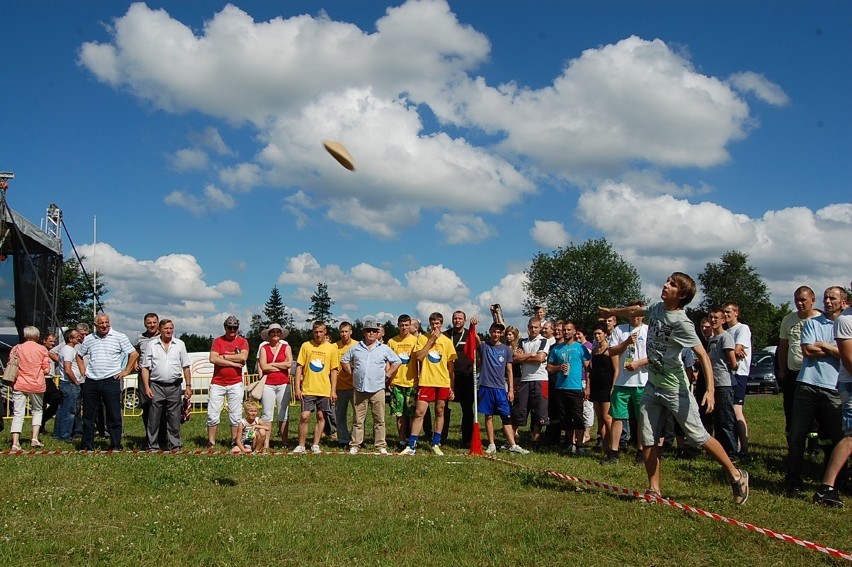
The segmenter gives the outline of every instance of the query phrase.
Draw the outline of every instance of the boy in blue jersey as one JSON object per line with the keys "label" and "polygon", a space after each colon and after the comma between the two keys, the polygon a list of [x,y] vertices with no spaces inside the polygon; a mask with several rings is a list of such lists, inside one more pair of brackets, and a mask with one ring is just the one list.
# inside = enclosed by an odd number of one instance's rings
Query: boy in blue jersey
{"label": "boy in blue jersey", "polygon": [[[493,415],[499,415],[510,452],[521,454],[530,453],[516,444],[510,416],[511,410],[510,404],[514,397],[514,385],[512,369],[512,350],[500,341],[505,330],[504,325],[494,322],[489,329],[490,341],[477,345],[482,365],[480,375],[478,394],[478,412],[484,415],[488,440],[487,454],[493,454],[497,451],[495,441]],[[506,387],[508,379],[508,394]]]}
{"label": "boy in blue jersey", "polygon": [[588,394],[583,384],[584,369],[588,368],[591,354],[584,346],[575,340],[576,330],[572,320],[561,323],[561,333],[564,341],[555,345],[549,350],[547,371],[556,375],[555,388],[551,394],[554,398],[554,404],[560,425],[567,433],[569,441],[568,455],[584,455],[588,451],[582,446],[585,432],[583,414],[583,403]]}

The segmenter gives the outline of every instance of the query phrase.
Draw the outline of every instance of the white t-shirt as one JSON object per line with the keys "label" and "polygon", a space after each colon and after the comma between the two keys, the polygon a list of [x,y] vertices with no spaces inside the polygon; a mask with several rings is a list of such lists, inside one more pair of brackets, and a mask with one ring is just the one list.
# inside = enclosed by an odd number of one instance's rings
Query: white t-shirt
{"label": "white t-shirt", "polygon": [[644,387],[648,380],[648,368],[646,364],[637,370],[631,371],[624,368],[630,353],[633,360],[647,359],[647,343],[648,325],[643,323],[638,327],[634,328],[627,324],[619,325],[614,329],[610,339],[610,346],[618,345],[627,340],[632,333],[637,332],[637,341],[620,355],[620,363],[621,367],[614,385],[632,387]]}
{"label": "white t-shirt", "polygon": [[540,352],[545,352],[545,361],[541,363],[531,361],[521,363],[521,382],[538,381],[547,381],[548,379],[546,356],[549,351],[546,339],[540,335],[536,336],[537,337],[524,339],[521,344],[523,351],[528,354]]}
{"label": "white t-shirt", "polygon": [[79,384],[81,381],[81,376],[76,358],[77,350],[73,347],[67,344],[63,344],[60,349],[58,354],[59,356],[58,368],[60,377],[60,381],[70,381],[65,370],[65,363],[66,361],[70,362],[73,374]]}
{"label": "white t-shirt", "polygon": [[750,328],[743,323],[738,323],[726,330],[733,336],[735,344],[743,345],[745,352],[745,357],[742,359],[738,359],[738,366],[735,370],[734,374],[747,376],[750,372],[752,353],[752,337]]}

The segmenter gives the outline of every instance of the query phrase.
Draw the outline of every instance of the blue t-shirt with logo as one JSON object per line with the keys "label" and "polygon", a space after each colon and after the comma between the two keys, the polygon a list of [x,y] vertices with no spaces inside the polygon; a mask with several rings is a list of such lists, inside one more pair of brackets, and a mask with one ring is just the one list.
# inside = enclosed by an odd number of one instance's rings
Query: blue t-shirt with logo
{"label": "blue t-shirt with logo", "polygon": [[481,368],[479,382],[480,386],[485,386],[504,389],[506,388],[506,367],[512,363],[512,351],[507,345],[500,343],[494,345],[481,342],[478,347],[481,361]]}
{"label": "blue t-shirt with logo", "polygon": [[556,388],[563,390],[583,390],[583,372],[584,362],[591,359],[591,354],[582,344],[575,342],[571,343],[555,344],[550,350],[548,357],[548,363],[551,364],[561,365],[567,362],[569,365],[569,370],[567,374],[560,371],[556,372]]}

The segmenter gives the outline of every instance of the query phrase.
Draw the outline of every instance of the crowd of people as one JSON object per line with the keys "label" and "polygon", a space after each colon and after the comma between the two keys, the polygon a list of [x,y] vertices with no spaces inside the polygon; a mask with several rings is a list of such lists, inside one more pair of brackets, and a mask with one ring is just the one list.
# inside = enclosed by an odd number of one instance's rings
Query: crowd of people
{"label": "crowd of people", "polygon": [[[339,324],[340,341],[332,342],[325,322],[313,322],[311,340],[302,344],[296,357],[286,340],[289,331],[275,322],[262,331],[257,357],[260,382],[247,397],[244,376],[250,347],[233,315],[224,320],[224,333],[212,341],[209,359],[214,368],[207,404],[208,449],[215,448],[221,412],[227,399],[231,450],[237,454],[265,451],[274,439],[287,448],[290,400],[296,398],[301,409],[294,453],[322,453],[321,440],[327,434],[352,455],[364,449],[367,411],[373,416],[373,444],[378,454],[388,454],[386,410],[395,416],[398,454],[415,455],[422,436],[433,454],[441,455],[448,436],[450,400],[460,404],[462,447],[470,446],[477,408],[484,417],[488,455],[499,451],[493,417],[500,416],[505,451],[518,454],[530,453],[518,444],[521,428],[528,428],[531,446],[562,445],[568,455],[587,455],[593,439],[605,465],[619,462],[631,439],[636,447],[635,460],[646,468],[649,498],[661,498],[661,452],[666,439],[673,436],[680,455],[702,448],[727,474],[736,503],[745,503],[749,495],[749,476],[739,465],[749,460],[748,427],[744,410],[752,349],[751,329],[739,320],[739,307],[733,302],[712,308],[697,328],[683,311],[697,293],[693,279],[677,271],[663,283],[660,302],[646,307],[641,301],[619,308],[600,307],[601,319],[589,339],[571,320],[548,320],[543,307],[536,307],[524,339],[517,327],[506,325],[496,304],[486,340],[480,340],[463,311],[455,311],[446,330],[442,313],[431,313],[426,329],[407,314],[397,318],[399,334],[385,340],[384,327],[370,317],[363,322],[363,340],[354,340],[350,322]],[[25,341],[12,350],[18,369],[13,388],[12,450],[19,450],[27,397],[32,413],[31,447],[40,447],[39,434],[47,385],[54,364],[60,376],[54,437],[65,442],[80,434],[82,450],[94,450],[95,428],[108,432],[111,450],[122,450],[121,379],[137,370],[147,449],[182,450],[181,417],[192,394],[190,360],[184,343],[174,336],[174,323],[149,312],[144,318],[145,330],[133,341],[111,328],[109,314],[98,314],[93,334],[84,323],[65,332],[62,345],[51,335],[40,345],[38,328],[24,328]],[[788,442],[785,488],[790,495],[802,490],[805,443],[815,426],[828,443],[823,477],[813,501],[842,507],[836,484],[842,481],[852,445],[852,313],[845,288],[836,285],[824,290],[822,311],[816,309],[813,289],[803,285],[794,293],[795,310],[781,324],[777,358]],[[308,444],[311,415],[316,417]]]}

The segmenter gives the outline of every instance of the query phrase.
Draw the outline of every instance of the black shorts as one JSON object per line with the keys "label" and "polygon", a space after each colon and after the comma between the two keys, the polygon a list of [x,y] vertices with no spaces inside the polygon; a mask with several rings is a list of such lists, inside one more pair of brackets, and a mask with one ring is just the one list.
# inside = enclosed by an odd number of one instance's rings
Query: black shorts
{"label": "black shorts", "polygon": [[562,430],[583,430],[585,427],[583,415],[583,408],[584,394],[582,390],[572,390],[556,389],[553,392]]}

